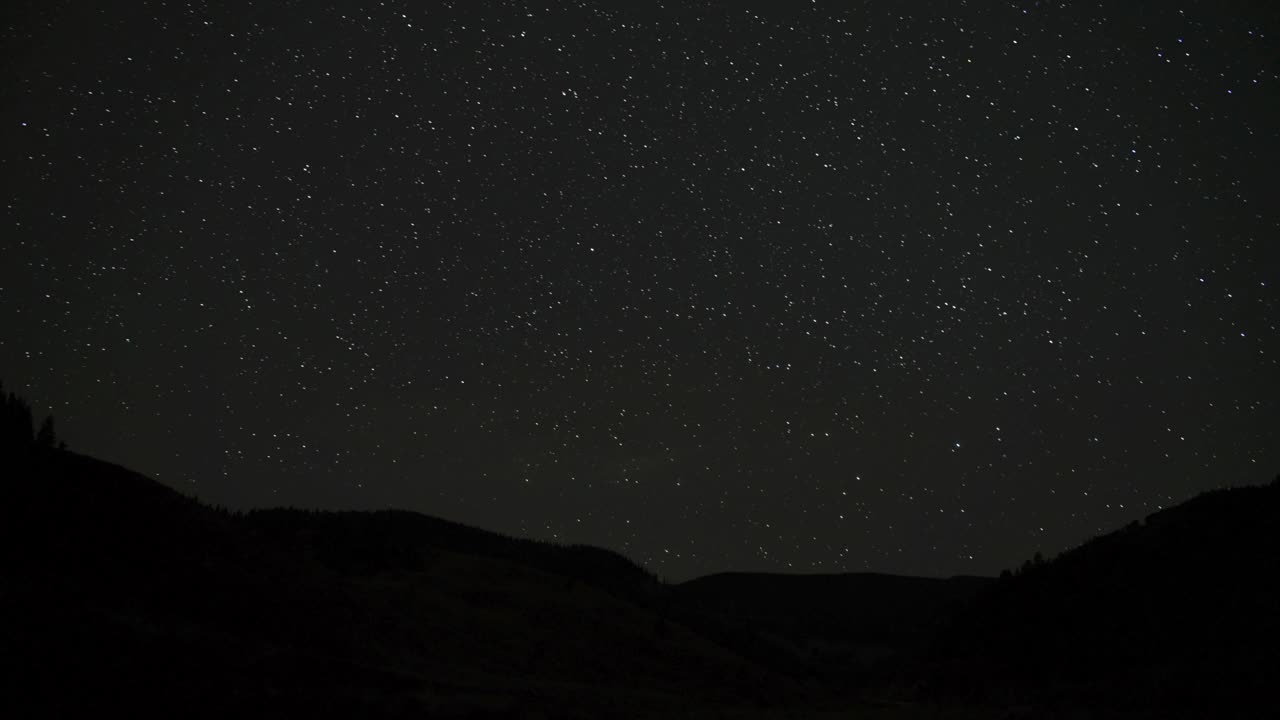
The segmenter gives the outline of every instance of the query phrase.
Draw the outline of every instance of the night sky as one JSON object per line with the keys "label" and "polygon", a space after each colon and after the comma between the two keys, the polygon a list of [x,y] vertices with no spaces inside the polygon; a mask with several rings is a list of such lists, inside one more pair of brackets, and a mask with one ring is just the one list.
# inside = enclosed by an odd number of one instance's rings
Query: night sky
{"label": "night sky", "polygon": [[516,535],[613,547],[671,580],[722,570],[995,574],[1040,550],[1050,555],[1209,488],[1267,481],[1280,469],[1280,197],[1280,3],[1173,0],[1090,2],[337,2],[78,2],[5,2],[1,56],[0,379],[54,415],[71,448],[124,464],[207,501],[234,507],[406,508]]}

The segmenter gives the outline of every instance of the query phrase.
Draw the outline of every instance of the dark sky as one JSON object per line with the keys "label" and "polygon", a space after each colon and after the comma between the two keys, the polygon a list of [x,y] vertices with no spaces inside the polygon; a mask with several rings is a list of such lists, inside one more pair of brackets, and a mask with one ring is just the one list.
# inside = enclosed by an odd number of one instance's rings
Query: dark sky
{"label": "dark sky", "polygon": [[997,572],[1040,550],[1053,553],[1211,487],[1268,481],[1280,468],[1280,355],[1276,290],[1280,265],[1280,4],[1265,2],[623,2],[40,2],[5,2],[0,89],[0,172],[4,198],[0,298],[0,378],[55,414],[72,448],[121,463],[218,504],[412,509],[518,535],[617,548],[673,580],[718,570],[877,571],[936,575]]}

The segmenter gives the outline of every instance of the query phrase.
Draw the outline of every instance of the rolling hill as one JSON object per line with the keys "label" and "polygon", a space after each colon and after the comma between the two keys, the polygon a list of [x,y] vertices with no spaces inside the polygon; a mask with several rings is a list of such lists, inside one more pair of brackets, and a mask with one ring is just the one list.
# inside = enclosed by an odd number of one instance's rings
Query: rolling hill
{"label": "rolling hill", "polygon": [[232,513],[210,507],[124,468],[48,446],[6,447],[0,491],[0,684],[2,708],[56,717],[125,707],[135,714],[417,717],[811,717],[1002,717],[1011,707],[1036,716],[1076,716],[1106,707],[1128,718],[1224,711],[1247,717],[1274,704],[1269,681],[1280,660],[1279,485],[1211,492],[1001,580],[981,578],[929,579],[870,574],[824,575],[719,574],[669,586],[616,552],[516,539],[412,512],[321,512],[285,509]]}
{"label": "rolling hill", "polygon": [[936,639],[928,685],[936,698],[982,702],[1000,701],[1038,706],[1079,706],[1127,709],[1161,708],[1159,715],[1275,717],[1280,713],[1280,700],[1274,692],[1275,669],[1280,667],[1280,481],[1269,486],[1232,488],[1208,492],[1088,542],[1050,562],[1032,566],[991,586],[977,601],[953,617]]}
{"label": "rolling hill", "polygon": [[282,510],[236,515],[212,509],[128,470],[68,452],[34,447],[9,457],[2,493],[4,586],[1,598],[5,701],[67,714],[114,704],[185,713],[270,712],[334,715],[524,716],[533,708],[555,709],[557,716],[643,716],[657,708],[791,702],[804,693],[799,682],[742,656],[666,616],[657,600],[664,586],[622,557],[594,548],[560,547],[509,538],[411,513],[322,513]]}

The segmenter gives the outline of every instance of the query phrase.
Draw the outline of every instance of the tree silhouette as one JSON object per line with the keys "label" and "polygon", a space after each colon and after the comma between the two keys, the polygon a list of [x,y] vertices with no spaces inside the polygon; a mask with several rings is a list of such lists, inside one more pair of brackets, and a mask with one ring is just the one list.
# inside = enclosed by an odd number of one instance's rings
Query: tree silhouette
{"label": "tree silhouette", "polygon": [[34,428],[32,407],[26,399],[13,392],[3,393],[3,383],[0,383],[0,446],[7,449],[28,447],[34,444],[44,447],[65,449],[65,444],[58,441],[53,415],[46,417],[40,425],[37,433]]}
{"label": "tree silhouette", "polygon": [[48,415],[43,421],[35,437],[35,441],[39,446],[51,448],[57,446],[57,438],[55,429],[53,415]]}
{"label": "tree silhouette", "polygon": [[[1024,561],[1017,571],[1010,573],[1010,576],[1019,575],[1024,575],[1044,566],[1048,564],[1041,551],[1036,551],[1033,557]],[[1008,571],[1001,572],[1002,579]]]}
{"label": "tree silhouette", "polygon": [[21,446],[31,444],[34,440],[32,413],[30,405],[22,398],[12,392],[4,395],[2,385],[0,385],[0,400],[3,407],[0,411],[0,444],[7,446]]}

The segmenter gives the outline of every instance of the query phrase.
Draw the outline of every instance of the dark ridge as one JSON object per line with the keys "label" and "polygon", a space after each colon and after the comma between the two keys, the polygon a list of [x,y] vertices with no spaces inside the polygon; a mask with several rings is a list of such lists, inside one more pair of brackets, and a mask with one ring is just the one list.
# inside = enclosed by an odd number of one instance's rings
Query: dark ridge
{"label": "dark ridge", "polygon": [[250,529],[268,539],[300,549],[308,549],[318,561],[336,572],[366,575],[390,571],[422,571],[442,552],[460,552],[481,557],[518,563],[544,571],[579,580],[634,600],[651,599],[659,590],[658,578],[634,562],[613,551],[585,545],[562,545],[513,537],[409,511],[389,510],[370,512],[321,512],[291,509],[250,510],[244,518]]}
{"label": "dark ridge", "polygon": [[679,603],[738,627],[748,627],[806,664],[819,678],[845,686],[862,688],[877,682],[887,667],[922,649],[944,621],[973,601],[994,579],[975,577],[941,579],[868,573],[790,575],[757,573],[725,573],[698,578],[673,588]]}
{"label": "dark ridge", "polygon": [[1191,714],[1276,707],[1273,670],[1280,665],[1280,483],[1213,491],[1159,512],[995,583],[965,612],[956,616],[937,640],[929,690],[942,698],[981,701],[1015,698],[1020,702],[1055,705],[1074,704],[1135,709],[1147,707],[1176,708]]}
{"label": "dark ridge", "polygon": [[57,448],[52,431],[36,433],[28,404],[8,396],[0,448],[0,707],[5,717],[69,717],[123,710],[133,715],[323,717],[799,717],[825,713],[878,717],[1274,717],[1273,673],[1280,664],[1280,484],[1210,492],[1003,578],[934,579],[873,574],[797,575],[725,573],[667,586],[617,552],[518,539],[411,512],[319,512],[284,509],[237,514],[210,507],[125,468]]}
{"label": "dark ridge", "polygon": [[815,636],[836,632],[842,636],[870,644],[903,647],[921,639],[942,619],[957,607],[970,601],[994,580],[980,577],[930,578],[870,573],[816,574],[721,573],[691,580],[676,587],[677,595],[689,603],[753,621],[806,631]]}
{"label": "dark ridge", "polygon": [[791,703],[808,693],[769,656],[748,657],[682,621],[659,582],[611,551],[517,540],[409,512],[317,513],[287,510],[239,515],[213,509],[129,470],[69,452],[29,445],[6,452],[0,494],[0,562],[6,570],[0,593],[0,671],[5,706],[71,716],[105,707],[210,717],[249,712],[301,716],[524,717],[532,708],[561,717],[650,717],[660,707],[731,707]]}

